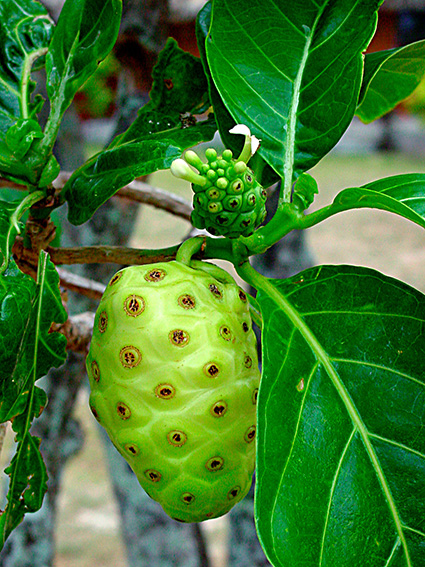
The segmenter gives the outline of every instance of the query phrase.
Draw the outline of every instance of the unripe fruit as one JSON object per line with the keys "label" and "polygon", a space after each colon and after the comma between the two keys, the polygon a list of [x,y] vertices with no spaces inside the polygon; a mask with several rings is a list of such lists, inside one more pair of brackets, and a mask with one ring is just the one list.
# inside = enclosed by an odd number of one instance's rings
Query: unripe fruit
{"label": "unripe fruit", "polygon": [[[199,229],[205,229],[212,234],[230,237],[249,236],[264,221],[266,214],[265,204],[267,196],[266,192],[255,178],[254,174],[244,162],[233,159],[231,150],[225,150],[222,156],[218,156],[214,149],[210,148],[205,152],[208,162],[201,167],[200,176],[206,180],[204,184],[191,183],[194,192],[193,203],[194,210],[191,217],[193,225]],[[191,153],[184,158],[190,163]]]}
{"label": "unripe fruit", "polygon": [[245,293],[227,273],[210,264],[204,264],[206,271],[174,261],[126,268],[118,272],[109,283],[97,310],[87,366],[91,389],[90,407],[118,450],[130,464],[146,492],[161,504],[166,512],[177,521],[197,522],[223,515],[245,496],[250,488],[255,457],[256,401],[259,379],[256,344]]}

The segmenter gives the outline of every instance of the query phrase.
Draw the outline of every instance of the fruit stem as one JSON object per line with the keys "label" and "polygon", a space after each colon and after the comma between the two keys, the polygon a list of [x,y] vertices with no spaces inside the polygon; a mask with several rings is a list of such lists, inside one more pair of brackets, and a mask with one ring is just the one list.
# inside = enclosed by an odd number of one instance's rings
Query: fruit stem
{"label": "fruit stem", "polygon": [[190,238],[181,244],[176,254],[176,260],[190,267],[191,263],[192,256],[198,252],[202,251],[205,247],[205,242],[206,238],[202,236]]}

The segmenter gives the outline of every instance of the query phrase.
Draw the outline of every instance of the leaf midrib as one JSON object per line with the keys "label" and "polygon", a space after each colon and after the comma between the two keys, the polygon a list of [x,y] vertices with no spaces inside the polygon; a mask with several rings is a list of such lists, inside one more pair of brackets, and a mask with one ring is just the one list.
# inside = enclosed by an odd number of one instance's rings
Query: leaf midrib
{"label": "leaf midrib", "polygon": [[412,567],[406,540],[404,535],[401,521],[392,495],[384,474],[379,463],[379,460],[369,438],[369,433],[363,422],[359,413],[332,363],[331,359],[323,348],[319,341],[297,311],[271,282],[268,281],[262,288],[280,311],[281,309],[300,333],[316,357],[319,363],[321,363],[332,382],[342,401],[347,411],[355,429],[358,431],[387,501],[390,512],[393,519],[396,530],[404,549],[407,567]]}

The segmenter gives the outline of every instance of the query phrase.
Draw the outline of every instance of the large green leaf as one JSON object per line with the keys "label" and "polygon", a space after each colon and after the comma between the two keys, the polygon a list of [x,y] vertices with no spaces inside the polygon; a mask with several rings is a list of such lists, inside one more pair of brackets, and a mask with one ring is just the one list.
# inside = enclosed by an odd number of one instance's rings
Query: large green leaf
{"label": "large green leaf", "polygon": [[[230,134],[229,131],[234,127],[236,123],[232,116],[225,106],[215,85],[209,69],[206,51],[206,43],[211,23],[212,1],[208,0],[198,14],[196,24],[196,32],[197,42],[205,72],[208,80],[209,97],[211,101],[221,140],[226,148],[231,149],[235,157],[239,156],[243,148],[244,140],[242,136]],[[280,178],[273,169],[268,166],[261,157],[258,152],[250,162],[250,166],[256,174],[256,178],[263,186],[269,186],[279,180]]]}
{"label": "large green leaf", "polygon": [[68,202],[69,208],[68,218],[71,223],[77,225],[86,222],[101,205],[122,187],[129,183],[137,177],[147,175],[161,169],[169,168],[173,160],[181,156],[184,149],[204,141],[212,139],[216,130],[215,120],[208,120],[187,128],[177,127],[157,132],[148,137],[142,137],[141,141],[135,141],[115,146],[99,153],[78,169],[74,173],[65,185],[63,194]]}
{"label": "large green leaf", "polygon": [[0,423],[10,419],[19,413],[35,380],[45,375],[52,366],[57,367],[64,363],[66,340],[62,334],[49,332],[52,322],[63,323],[67,316],[61,301],[58,275],[53,264],[45,258],[45,253],[41,253],[42,262],[37,283],[30,277],[20,271],[12,259],[0,279]]}
{"label": "large green leaf", "polygon": [[356,188],[347,188],[338,193],[332,204],[304,217],[301,222],[301,226],[311,226],[339,212],[362,208],[374,208],[384,210],[401,216],[425,228],[425,174],[420,173],[416,174],[403,174],[381,179]]}
{"label": "large green leaf", "polygon": [[[30,79],[30,73],[34,63],[45,55],[50,41],[53,28],[53,23],[43,5],[35,0],[0,0],[0,139],[4,140],[5,132],[20,118],[30,118],[38,105],[30,104],[30,96],[35,85]],[[44,58],[37,62],[43,62]]]}
{"label": "large green leaf", "polygon": [[22,520],[25,513],[35,511],[40,508],[46,488],[47,474],[39,449],[39,440],[28,433],[34,417],[39,415],[46,403],[46,393],[35,385],[35,381],[46,374],[52,366],[59,367],[65,360],[66,337],[56,332],[49,333],[52,322],[60,323],[66,321],[66,313],[62,305],[59,289],[59,279],[56,271],[45,252],[41,252],[39,260],[37,282],[20,272],[12,259],[7,269],[0,277],[0,401],[0,423],[12,419],[17,443],[16,453],[6,472],[10,477],[7,506],[0,516],[0,546],[2,546],[10,533]]}
{"label": "large green leaf", "polygon": [[[41,130],[34,118],[42,103],[41,96],[31,97],[35,84],[30,75],[32,70],[43,66],[54,26],[44,6],[35,0],[0,0],[0,170],[3,175],[31,177],[31,168],[21,159],[28,150],[33,140],[42,135]],[[18,120],[20,124],[12,131]]]}
{"label": "large green leaf", "polygon": [[265,2],[261,0],[214,0],[211,29],[206,44],[207,57],[213,79],[222,99],[236,122],[246,124],[261,141],[260,154],[286,182],[288,188],[292,182],[293,170],[297,173],[307,170],[320,160],[338,141],[350,123],[356,108],[363,70],[362,52],[368,44],[375,30],[377,18],[376,12],[382,0],[302,0]]}
{"label": "large green leaf", "polygon": [[180,49],[174,39],[169,38],[165,47],[160,53],[152,74],[153,83],[150,93],[150,100],[139,110],[137,118],[124,133],[116,137],[108,147],[110,149],[121,144],[134,141],[138,142],[153,134],[184,125],[184,116],[189,116],[205,111],[208,99],[208,87],[207,82],[200,59]]}
{"label": "large green leaf", "polygon": [[265,551],[275,567],[298,565],[305,567],[421,567],[425,561],[425,297],[415,289],[372,270],[347,266],[321,266],[284,281],[275,281],[258,297],[264,320],[263,347],[264,368],[258,402],[258,448],[256,510],[258,531]]}
{"label": "large green leaf", "polygon": [[425,39],[403,47],[366,54],[365,61],[364,77],[356,113],[363,122],[368,123],[382,116],[390,111],[400,102],[410,95],[419,84],[425,72]]}
{"label": "large green leaf", "polygon": [[197,41],[205,74],[208,80],[208,86],[210,99],[213,106],[214,112],[221,138],[225,146],[231,149],[237,155],[242,151],[244,140],[239,136],[234,136],[228,133],[236,124],[223,102],[211,76],[208,64],[206,49],[206,43],[211,23],[212,5],[212,1],[210,0],[203,7],[198,14],[196,22],[196,33]]}
{"label": "large green leaf", "polygon": [[200,60],[179,48],[174,40],[170,39],[160,54],[153,72],[153,82],[150,101],[140,109],[137,118],[124,133],[116,137],[106,149],[92,158],[75,172],[65,186],[63,194],[69,205],[69,221],[77,225],[86,222],[101,205],[121,188],[136,178],[170,167],[173,160],[179,157],[186,148],[212,139],[217,128],[214,119],[201,121],[191,120],[187,124],[184,119],[184,115],[195,118],[191,115],[205,109],[205,102],[208,98],[207,93],[207,82]]}
{"label": "large green leaf", "polygon": [[49,150],[54,141],[58,125],[66,109],[71,103],[76,92],[83,84],[96,70],[99,64],[110,52],[117,38],[121,18],[122,4],[121,0],[67,0],[62,9],[46,60],[47,82],[47,92],[50,100],[51,110],[46,128],[47,141]]}

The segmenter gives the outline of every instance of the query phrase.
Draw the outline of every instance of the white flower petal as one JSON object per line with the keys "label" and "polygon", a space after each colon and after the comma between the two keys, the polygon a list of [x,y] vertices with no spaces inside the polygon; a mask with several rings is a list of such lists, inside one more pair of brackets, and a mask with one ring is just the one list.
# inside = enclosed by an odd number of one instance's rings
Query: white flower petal
{"label": "white flower petal", "polygon": [[251,138],[251,155],[254,155],[258,149],[260,145],[260,140],[253,135]]}
{"label": "white flower petal", "polygon": [[242,124],[238,124],[231,129],[230,128],[229,133],[238,134],[245,135],[243,136],[251,137],[251,133],[249,128],[246,125]]}

